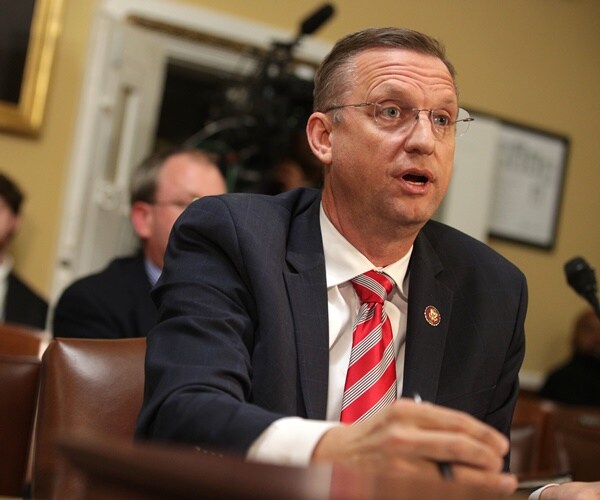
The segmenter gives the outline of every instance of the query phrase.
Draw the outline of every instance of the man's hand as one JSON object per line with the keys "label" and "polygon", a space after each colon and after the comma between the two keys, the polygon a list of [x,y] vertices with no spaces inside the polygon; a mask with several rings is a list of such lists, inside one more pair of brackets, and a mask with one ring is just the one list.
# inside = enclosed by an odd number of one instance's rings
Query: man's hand
{"label": "man's hand", "polygon": [[330,462],[358,465],[362,468],[369,468],[402,474],[428,471],[439,476],[436,462],[451,462],[455,481],[484,487],[504,493],[512,493],[517,487],[516,477],[502,472],[503,456],[509,451],[509,443],[505,436],[467,414],[428,403],[418,404],[408,399],[400,399],[388,408],[379,412],[370,419],[355,425],[341,425],[330,430],[324,434],[313,452],[312,462]]}
{"label": "man's hand", "polygon": [[600,500],[600,482],[570,482],[555,486],[549,487],[542,491],[540,496],[540,500]]}

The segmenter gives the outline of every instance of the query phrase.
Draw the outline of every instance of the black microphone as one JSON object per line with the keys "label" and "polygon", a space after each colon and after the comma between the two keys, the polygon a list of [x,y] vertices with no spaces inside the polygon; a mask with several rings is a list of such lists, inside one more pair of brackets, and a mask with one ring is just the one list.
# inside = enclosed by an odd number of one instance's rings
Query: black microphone
{"label": "black microphone", "polygon": [[597,283],[594,269],[581,257],[576,257],[565,263],[564,268],[568,283],[578,294],[585,298],[595,311],[596,315],[600,318],[600,304],[597,295]]}
{"label": "black microphone", "polygon": [[300,27],[300,36],[305,35],[311,34],[314,32],[334,14],[334,6],[330,4],[326,4],[320,8],[312,14],[305,19],[302,23]]}

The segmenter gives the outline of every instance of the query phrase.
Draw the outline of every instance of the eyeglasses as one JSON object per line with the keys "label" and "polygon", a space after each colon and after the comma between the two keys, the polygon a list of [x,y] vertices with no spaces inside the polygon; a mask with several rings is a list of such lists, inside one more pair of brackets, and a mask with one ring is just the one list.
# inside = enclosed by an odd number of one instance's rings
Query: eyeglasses
{"label": "eyeglasses", "polygon": [[375,121],[380,128],[394,132],[397,131],[406,131],[416,123],[420,116],[421,112],[426,112],[431,123],[434,134],[439,141],[450,137],[456,135],[460,136],[465,134],[469,127],[469,123],[474,120],[465,109],[459,108],[456,120],[451,114],[444,110],[430,109],[406,108],[401,106],[399,102],[393,99],[387,99],[376,102],[366,102],[333,106],[325,109],[325,113],[335,110],[350,107],[360,107],[373,106],[373,117]]}
{"label": "eyeglasses", "polygon": [[159,201],[153,201],[148,204],[161,207],[162,206],[172,207],[180,210],[184,210],[186,208],[194,201],[198,199],[198,197],[195,197],[189,200]]}

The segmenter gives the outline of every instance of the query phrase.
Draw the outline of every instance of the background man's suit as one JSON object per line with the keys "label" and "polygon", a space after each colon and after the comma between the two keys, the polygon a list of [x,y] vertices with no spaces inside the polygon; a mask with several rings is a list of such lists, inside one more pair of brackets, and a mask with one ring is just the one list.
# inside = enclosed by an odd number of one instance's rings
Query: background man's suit
{"label": "background man's suit", "polygon": [[53,322],[53,333],[55,337],[112,338],[144,337],[156,321],[156,310],[150,298],[151,286],[144,267],[144,257],[140,254],[135,256],[115,259],[101,272],[77,280],[64,291],[55,308]]}
{"label": "background man's suit", "polygon": [[[169,241],[163,275],[152,295],[159,307],[160,324],[148,334],[145,402],[138,422],[137,435],[183,442],[244,453],[253,441],[277,418],[293,415],[315,419],[325,419],[328,381],[328,317],[325,267],[319,221],[320,191],[300,189],[276,197],[237,195],[204,198],[192,204],[178,221]],[[417,238],[409,266],[410,280],[403,395],[411,397],[418,391],[423,399],[468,412],[508,435],[517,389],[517,375],[525,351],[523,326],[527,300],[526,280],[519,270],[485,245],[443,224],[429,222]],[[424,318],[425,307],[433,305],[442,313],[439,327],[430,326]],[[170,378],[160,376],[167,370]]]}
{"label": "background man's suit", "polygon": [[7,288],[4,309],[4,320],[7,322],[23,324],[29,326],[40,329],[45,329],[48,309],[48,305],[46,301],[36,293],[13,272],[9,272],[7,279]]}

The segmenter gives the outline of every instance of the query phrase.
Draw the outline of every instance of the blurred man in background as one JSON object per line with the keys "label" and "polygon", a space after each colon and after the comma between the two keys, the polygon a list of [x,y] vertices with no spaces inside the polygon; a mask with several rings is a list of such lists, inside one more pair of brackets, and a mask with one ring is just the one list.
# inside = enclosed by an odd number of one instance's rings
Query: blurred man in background
{"label": "blurred man in background", "polygon": [[131,181],[131,209],[130,216],[133,227],[140,240],[141,250],[135,255],[115,259],[101,272],[79,279],[65,290],[57,303],[53,320],[53,332],[55,337],[123,338],[145,336],[156,321],[156,309],[149,296],[150,290],[160,275],[163,265],[163,256],[171,229],[176,219],[190,202],[203,196],[221,194],[226,191],[225,181],[214,158],[209,154],[199,150],[176,149],[155,154],[144,160],[133,173]]}
{"label": "blurred man in background", "polygon": [[4,322],[17,323],[41,329],[45,329],[48,306],[47,302],[27,285],[13,270],[13,260],[8,250],[9,245],[16,233],[21,223],[21,206],[24,199],[23,193],[17,184],[4,174],[0,173],[0,317]]}
{"label": "blurred man in background", "polygon": [[572,355],[566,362],[551,372],[540,392],[540,396],[562,403],[595,406],[600,406],[600,320],[593,309],[586,309],[577,316],[572,333]]}

